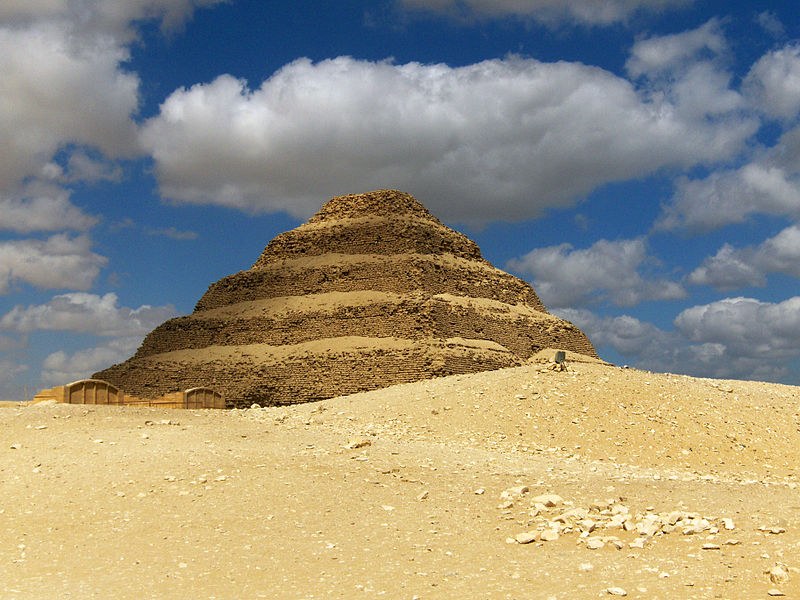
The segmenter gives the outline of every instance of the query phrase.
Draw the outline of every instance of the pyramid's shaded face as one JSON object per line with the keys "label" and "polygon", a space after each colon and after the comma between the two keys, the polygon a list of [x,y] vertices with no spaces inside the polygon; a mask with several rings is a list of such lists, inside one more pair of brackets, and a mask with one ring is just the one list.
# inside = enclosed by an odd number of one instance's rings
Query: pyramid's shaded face
{"label": "pyramid's shaded face", "polygon": [[252,267],[211,284],[191,315],[169,320],[149,334],[133,358],[94,375],[124,389],[127,393],[147,397],[202,385],[222,390],[232,405],[243,406],[304,402],[443,375],[475,372],[517,365],[545,347],[557,347],[596,357],[589,339],[573,325],[548,314],[529,284],[497,269],[483,259],[475,242],[443,225],[412,196],[391,189],[373,192],[332,198],[309,222],[272,240]]}

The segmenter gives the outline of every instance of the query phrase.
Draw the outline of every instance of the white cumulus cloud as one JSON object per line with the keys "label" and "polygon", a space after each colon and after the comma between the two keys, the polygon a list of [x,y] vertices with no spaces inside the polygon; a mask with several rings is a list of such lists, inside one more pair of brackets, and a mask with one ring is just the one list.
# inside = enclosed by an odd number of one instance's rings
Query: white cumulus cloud
{"label": "white cumulus cloud", "polygon": [[567,21],[590,25],[607,25],[625,21],[637,11],[659,11],[689,5],[693,0],[497,0],[401,0],[402,5],[411,10],[439,12],[461,17],[496,18],[508,17],[528,18],[549,24],[556,24]]}
{"label": "white cumulus cloud", "polygon": [[643,238],[615,241],[601,240],[586,249],[574,249],[569,243],[535,249],[518,259],[513,259],[507,263],[506,268],[532,277],[534,286],[545,305],[555,307],[567,307],[580,305],[598,299],[607,299],[620,306],[631,306],[646,300],[673,300],[685,297],[686,293],[680,284],[666,279],[645,279],[640,274],[640,269],[650,261]]}
{"label": "white cumulus cloud", "polygon": [[728,290],[748,286],[762,286],[766,284],[766,276],[770,273],[781,273],[800,278],[800,226],[794,225],[784,229],[775,236],[758,245],[737,249],[729,244],[724,244],[715,255],[706,259],[701,266],[695,269],[688,277],[687,282],[694,285],[709,285],[721,290]]}
{"label": "white cumulus cloud", "polygon": [[514,57],[455,68],[444,65],[375,63],[342,57],[315,63],[303,58],[284,67],[253,91],[244,81],[223,75],[212,82],[174,91],[161,106],[160,114],[145,123],[141,138],[143,146],[152,154],[162,194],[179,202],[223,204],[251,211],[287,211],[299,217],[310,215],[331,194],[390,187],[407,190],[423,199],[438,215],[462,222],[486,223],[501,214],[508,220],[538,217],[546,208],[570,204],[602,184],[643,176],[665,167],[684,167],[731,157],[754,131],[755,121],[729,118],[719,102],[709,102],[709,111],[679,110],[667,97],[644,93],[626,80],[600,69],[576,63],[548,63]]}
{"label": "white cumulus cloud", "polygon": [[681,312],[674,320],[675,325],[684,336],[694,343],[714,343],[724,346],[726,354],[732,357],[768,361],[788,356],[800,356],[800,297],[793,297],[779,303],[763,302],[753,298],[736,297],[692,307]]}
{"label": "white cumulus cloud", "polygon": [[[86,153],[82,151],[75,151],[70,154],[66,166],[66,171],[60,179],[67,182],[71,182],[80,181],[92,183],[103,181],[119,182],[122,178],[122,170],[118,165],[102,160],[95,159],[91,157]],[[53,167],[61,169],[59,165],[52,164]]]}
{"label": "white cumulus cloud", "polygon": [[[68,202],[69,191],[56,189],[44,196],[29,188],[37,183],[60,184],[121,179],[121,170],[111,160],[139,155],[136,124],[133,119],[139,106],[139,77],[123,66],[130,57],[129,45],[137,38],[137,27],[144,20],[158,20],[165,29],[175,28],[188,19],[196,8],[216,4],[217,0],[4,0],[0,4],[0,168],[0,228],[17,231],[56,230],[54,224],[59,217],[64,217],[64,229],[85,229],[90,219]],[[21,210],[30,214],[28,219],[21,218]]]}
{"label": "white cumulus cloud", "polygon": [[745,88],[751,96],[753,104],[765,113],[776,118],[788,120],[794,118],[800,111],[800,44],[794,43],[783,48],[769,53],[760,58],[753,66],[745,80]]}
{"label": "white cumulus cloud", "polygon": [[93,283],[107,259],[91,251],[91,240],[84,235],[71,237],[65,234],[56,234],[45,240],[30,239],[0,242],[0,294],[8,293],[15,282],[22,282],[44,289],[60,289],[87,290]]}
{"label": "white cumulus cloud", "polygon": [[654,371],[680,373],[700,377],[727,378],[774,381],[786,380],[790,374],[791,362],[800,356],[800,298],[793,298],[780,303],[766,303],[750,298],[727,298],[710,304],[692,307],[681,312],[674,320],[675,330],[668,331],[629,315],[603,317],[585,309],[559,309],[558,315],[571,321],[584,331],[602,356],[604,351],[615,350],[633,366]]}
{"label": "white cumulus cloud", "polygon": [[664,207],[656,225],[656,229],[673,229],[684,228],[694,231],[704,231],[743,221],[757,213],[796,218],[800,215],[800,126],[783,133],[776,145],[763,151],[758,157],[738,168],[714,171],[704,178],[698,179],[682,178],[678,180],[674,195]]}
{"label": "white cumulus cloud", "polygon": [[174,29],[190,18],[195,9],[217,4],[226,0],[27,0],[4,0],[0,6],[0,21],[12,24],[16,26],[44,22],[68,23],[82,34],[97,34],[108,35],[123,43],[129,42],[136,38],[136,32],[132,27],[134,23],[147,20],[156,20],[161,22],[164,29]]}
{"label": "white cumulus cloud", "polygon": [[70,192],[55,185],[33,182],[22,187],[18,193],[0,194],[0,230],[7,230],[25,234],[37,231],[87,230],[97,223],[97,218],[87,214],[70,202]]}
{"label": "white cumulus cloud", "polygon": [[0,99],[0,145],[3,149],[3,159],[0,163],[0,188],[13,189],[27,178],[39,176],[57,151],[69,144],[92,146],[111,157],[130,155],[136,151],[136,128],[131,118],[138,105],[138,76],[121,70],[120,63],[128,58],[128,51],[107,37],[76,37],[60,25],[36,24],[26,28],[0,27]]}
{"label": "white cumulus cloud", "polygon": [[664,74],[686,69],[699,60],[713,58],[728,51],[728,44],[718,19],[714,18],[698,28],[680,33],[661,36],[652,36],[638,40],[634,45],[625,66],[629,73],[636,78],[645,75],[651,77],[657,77]]}
{"label": "white cumulus cloud", "polygon": [[708,258],[687,277],[688,284],[697,285],[709,285],[725,291],[748,286],[763,286],[766,282],[765,273],[755,265],[741,250],[737,250],[729,244],[724,244],[714,256]]}
{"label": "white cumulus cloud", "polygon": [[[744,221],[756,213],[797,218],[800,214],[800,130],[795,120],[800,112],[800,45],[794,43],[764,55],[753,65],[743,83],[744,94],[739,100],[728,96],[729,108],[742,107],[741,101],[745,102],[747,113],[765,115],[779,120],[782,126],[794,124],[792,128],[785,129],[772,147],[758,148],[738,162],[739,166],[714,170],[702,178],[691,179],[686,177],[678,179],[674,195],[665,206],[656,225],[657,229],[685,229],[700,232]],[[695,105],[700,106],[708,103],[701,92],[695,98]],[[723,93],[713,93],[718,102],[726,102]],[[709,81],[705,88],[719,86]]]}
{"label": "white cumulus cloud", "polygon": [[568,320],[576,325],[585,333],[596,348],[610,347],[625,356],[634,357],[639,361],[657,364],[672,364],[680,342],[676,333],[662,330],[652,324],[628,315],[609,317],[601,317],[589,310],[564,308],[556,311],[559,316]]}
{"label": "white cumulus cloud", "polygon": [[0,329],[20,333],[28,333],[39,330],[66,331],[104,336],[143,336],[156,326],[177,314],[172,305],[156,306],[144,305],[136,309],[118,306],[118,297],[113,292],[101,296],[89,293],[74,292],[55,296],[48,303],[40,305],[17,306],[0,318]]}
{"label": "white cumulus cloud", "polygon": [[125,360],[133,354],[141,342],[142,338],[134,336],[115,339],[92,348],[80,350],[70,354],[62,350],[57,351],[47,356],[42,364],[41,378],[44,385],[62,385],[66,383],[90,377],[93,373]]}
{"label": "white cumulus cloud", "polygon": [[0,400],[18,401],[24,399],[18,385],[13,384],[15,378],[29,369],[27,365],[22,364],[13,360],[4,359],[0,359]]}

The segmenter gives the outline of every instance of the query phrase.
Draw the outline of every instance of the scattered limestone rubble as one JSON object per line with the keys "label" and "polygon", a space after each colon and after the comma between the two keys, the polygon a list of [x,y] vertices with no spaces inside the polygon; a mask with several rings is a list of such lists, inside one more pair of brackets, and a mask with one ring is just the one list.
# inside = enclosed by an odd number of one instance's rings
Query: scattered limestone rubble
{"label": "scattered limestone rubble", "polygon": [[[644,512],[633,513],[629,507],[621,503],[622,499],[612,499],[593,503],[588,507],[576,507],[556,494],[546,494],[525,498],[530,491],[529,486],[515,486],[501,493],[501,504],[497,507],[506,512],[524,498],[530,503],[529,514],[534,520],[532,529],[507,538],[508,543],[528,544],[537,541],[542,542],[558,540],[560,536],[575,533],[578,537],[577,542],[592,550],[610,546],[620,550],[626,545],[624,541],[615,535],[601,535],[600,532],[619,530],[631,533],[637,537],[627,543],[629,548],[641,548],[656,537],[674,532],[685,535],[703,534],[714,537],[723,531],[731,531],[736,528],[731,518],[705,517],[695,513],[680,510],[658,513],[649,508]],[[770,579],[776,584],[782,578],[780,566],[770,572]],[[702,545],[703,550],[719,550],[721,545],[710,541]],[[763,527],[765,533],[785,533],[785,528]],[[735,539],[726,539],[724,545],[736,545],[740,542]]]}

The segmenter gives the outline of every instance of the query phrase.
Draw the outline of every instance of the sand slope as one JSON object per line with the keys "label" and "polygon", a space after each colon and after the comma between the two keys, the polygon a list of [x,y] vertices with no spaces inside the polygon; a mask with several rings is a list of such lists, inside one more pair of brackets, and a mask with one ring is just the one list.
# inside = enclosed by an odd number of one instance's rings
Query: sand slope
{"label": "sand slope", "polygon": [[[654,374],[593,363],[572,363],[566,373],[536,365],[433,380],[297,406],[222,412],[58,405],[0,408],[0,598],[534,598],[603,598],[624,590],[629,598],[769,598],[769,591],[800,599],[800,492],[797,487],[800,458],[800,389],[788,386]],[[535,496],[555,492],[563,502],[537,512]],[[610,523],[614,516],[628,514],[630,531]],[[582,538],[578,520],[595,522],[595,529]],[[559,539],[541,542],[542,531],[556,531]],[[672,512],[677,527],[662,526]],[[578,516],[555,518],[574,508]]]}

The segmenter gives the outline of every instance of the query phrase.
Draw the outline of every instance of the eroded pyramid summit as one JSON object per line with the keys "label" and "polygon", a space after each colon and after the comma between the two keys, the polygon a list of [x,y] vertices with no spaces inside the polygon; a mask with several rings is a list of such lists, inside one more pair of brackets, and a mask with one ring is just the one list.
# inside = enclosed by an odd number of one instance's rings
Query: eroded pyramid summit
{"label": "eroded pyramid summit", "polygon": [[444,225],[412,196],[392,189],[331,198],[310,221],[273,239],[252,267],[211,284],[190,315],[169,320],[149,333],[133,358],[93,375],[140,397],[152,397],[197,386],[211,386],[224,393],[230,406],[273,405],[306,402],[439,376],[483,371],[518,365],[545,347],[560,348],[595,357],[596,353],[588,338],[575,326],[548,313],[530,285],[484,261],[476,242]]}

